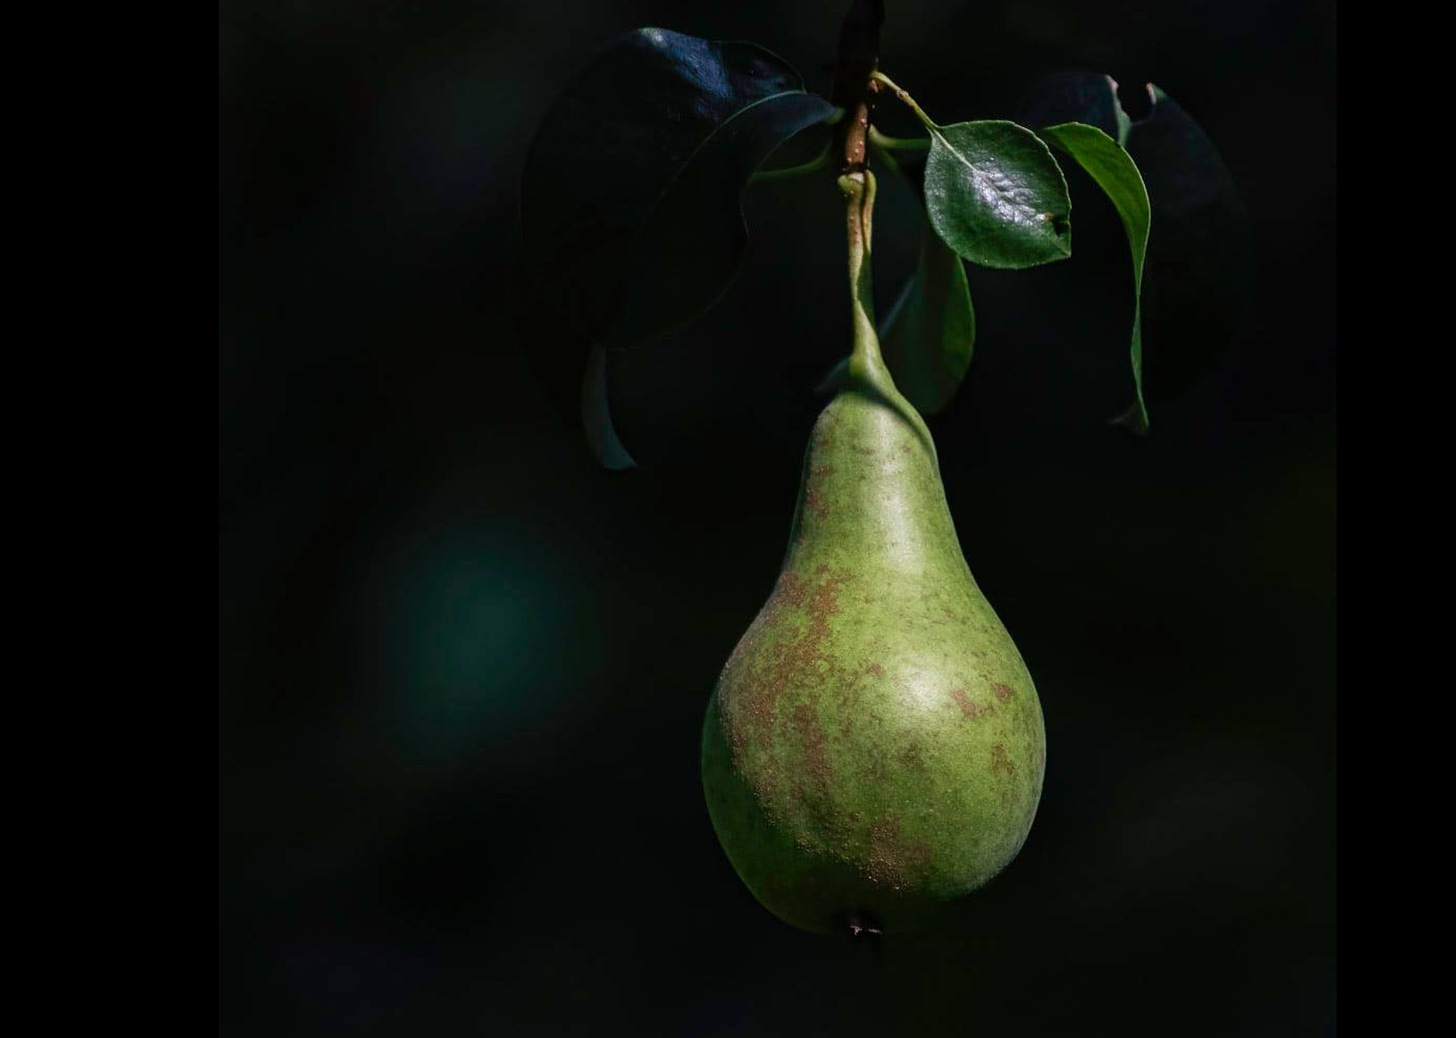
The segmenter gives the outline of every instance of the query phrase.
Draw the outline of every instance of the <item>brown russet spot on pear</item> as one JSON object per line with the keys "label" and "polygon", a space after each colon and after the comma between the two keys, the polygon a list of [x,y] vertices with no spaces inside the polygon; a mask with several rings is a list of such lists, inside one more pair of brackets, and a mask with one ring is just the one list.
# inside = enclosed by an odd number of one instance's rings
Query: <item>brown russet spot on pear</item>
{"label": "brown russet spot on pear", "polygon": [[951,695],[964,716],[968,719],[975,720],[987,712],[987,708],[978,705],[970,701],[964,689],[959,688],[951,690]]}

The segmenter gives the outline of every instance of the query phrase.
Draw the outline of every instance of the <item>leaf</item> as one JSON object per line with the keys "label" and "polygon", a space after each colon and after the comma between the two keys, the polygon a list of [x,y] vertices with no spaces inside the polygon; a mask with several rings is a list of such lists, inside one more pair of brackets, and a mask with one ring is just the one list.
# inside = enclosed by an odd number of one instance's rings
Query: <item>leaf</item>
{"label": "leaf", "polygon": [[[1131,119],[1119,102],[1113,105],[1113,116],[1116,128],[1115,139],[1119,146],[1125,148],[1128,141],[1132,123]],[[1118,86],[1115,80],[1107,77],[1111,90],[1116,93]]]}
{"label": "leaf", "polygon": [[1143,388],[1143,367],[1141,323],[1142,283],[1151,219],[1149,196],[1136,164],[1118,143],[1100,129],[1084,124],[1072,122],[1044,128],[1042,136],[1074,159],[1097,182],[1117,210],[1127,236],[1132,255],[1135,303],[1130,353],[1136,400],[1130,412],[1119,419],[1138,432],[1147,433],[1149,423]]}
{"label": "leaf", "polygon": [[943,243],[926,219],[922,221],[918,266],[885,319],[880,334],[883,355],[898,388],[923,416],[942,411],[956,393],[971,361],[975,335],[975,316],[963,263],[955,253]]}
{"label": "leaf", "polygon": [[1144,295],[1149,304],[1145,367],[1156,407],[1158,396],[1185,392],[1221,368],[1239,337],[1252,321],[1256,266],[1250,220],[1237,184],[1209,135],[1177,102],[1149,83],[1153,107],[1146,117],[1131,124],[1127,149],[1140,168],[1160,231],[1150,243]]}
{"label": "leaf", "polygon": [[607,353],[601,346],[592,345],[581,387],[581,416],[588,443],[598,462],[608,469],[618,471],[636,467],[636,462],[619,439],[610,414],[607,375]]}
{"label": "leaf", "polygon": [[522,181],[521,214],[529,311],[549,310],[564,318],[583,340],[614,350],[657,338],[694,319],[719,299],[738,272],[748,241],[739,197],[752,172],[784,141],[810,126],[831,120],[837,110],[825,99],[805,92],[800,75],[778,57],[751,43],[709,41],[660,29],[639,29],[612,39],[551,107],[530,148]]}
{"label": "leaf", "polygon": [[[1235,182],[1211,138],[1184,109],[1155,86],[1144,87],[1153,106],[1144,117],[1132,122],[1122,108],[1117,83],[1104,74],[1064,71],[1037,79],[1014,110],[1016,120],[1034,127],[1074,121],[1094,125],[1121,142],[1138,167],[1160,230],[1148,243],[1142,292],[1144,394],[1154,407],[1190,389],[1219,369],[1251,316],[1254,281],[1253,245],[1248,216]],[[1136,400],[1123,418],[1137,417],[1142,409]]]}
{"label": "leaf", "polygon": [[937,234],[960,256],[984,266],[1016,270],[1066,258],[1071,253],[1070,204],[1065,178],[1047,146],[1026,128],[1008,121],[988,120],[930,128],[931,145],[925,169],[924,190],[928,215]]}
{"label": "leaf", "polygon": [[1104,74],[1064,71],[1043,76],[1035,81],[1013,110],[1015,119],[1027,126],[1042,127],[1070,122],[1076,122],[1094,126],[1125,145],[1131,121],[1118,100],[1116,82]]}

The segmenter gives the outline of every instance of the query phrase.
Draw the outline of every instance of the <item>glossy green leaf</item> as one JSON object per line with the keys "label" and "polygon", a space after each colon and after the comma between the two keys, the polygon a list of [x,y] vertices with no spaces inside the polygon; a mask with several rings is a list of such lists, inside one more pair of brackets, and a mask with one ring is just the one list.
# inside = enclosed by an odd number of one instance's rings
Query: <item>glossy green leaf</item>
{"label": "glossy green leaf", "polygon": [[531,146],[522,181],[521,215],[529,309],[569,323],[582,340],[615,350],[657,338],[700,316],[720,298],[737,273],[748,243],[739,196],[753,172],[778,146],[807,127],[831,120],[837,110],[825,99],[805,92],[799,74],[774,54],[752,44],[710,41],[659,29],[639,29],[611,40],[551,107]]}
{"label": "glossy green leaf", "polygon": [[1070,217],[1071,205],[1065,178],[1046,144],[1024,127],[1008,121],[988,120],[930,128],[931,145],[926,164],[924,190],[928,216],[938,236],[959,255],[979,265],[1018,270],[1065,258],[1071,253]]}
{"label": "glossy green leaf", "polygon": [[[919,250],[916,267],[878,327],[882,354],[896,385],[923,416],[942,411],[960,387],[970,363],[975,339],[975,315],[962,260],[940,240],[921,209]],[[875,147],[873,160],[904,180],[906,185],[917,192],[923,181],[923,155],[897,156]],[[841,386],[848,361],[846,357],[824,376],[815,390],[821,394],[833,393]]]}
{"label": "glossy green leaf", "polygon": [[1041,132],[1043,137],[1077,161],[1098,184],[1116,208],[1126,233],[1132,255],[1135,303],[1130,353],[1136,400],[1126,422],[1136,431],[1146,433],[1149,424],[1143,388],[1143,370],[1141,316],[1142,281],[1150,229],[1151,215],[1148,193],[1137,167],[1126,151],[1112,138],[1098,128],[1074,122],[1044,128]]}
{"label": "glossy green leaf", "polygon": [[880,333],[882,353],[898,388],[923,416],[942,410],[956,394],[970,364],[975,337],[975,316],[963,262],[938,236],[927,221],[922,221],[919,260],[915,271],[884,320]]}

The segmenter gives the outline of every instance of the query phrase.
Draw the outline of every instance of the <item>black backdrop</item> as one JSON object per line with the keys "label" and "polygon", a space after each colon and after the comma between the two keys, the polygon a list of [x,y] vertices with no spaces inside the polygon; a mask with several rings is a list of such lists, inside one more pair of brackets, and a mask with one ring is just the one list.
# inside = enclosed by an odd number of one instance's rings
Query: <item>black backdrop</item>
{"label": "black backdrop", "polygon": [[[933,423],[949,498],[972,569],[1026,656],[1046,711],[1049,768],[1041,810],[1024,852],[949,932],[873,943],[802,936],[771,919],[742,888],[714,841],[697,780],[698,726],[716,672],[771,586],[787,532],[816,373],[848,343],[836,199],[827,181],[753,192],[754,258],[722,310],[623,393],[622,433],[648,466],[613,474],[594,465],[568,405],[578,358],[530,355],[510,318],[517,180],[530,135],[552,97],[602,39],[640,24],[768,45],[823,91],[844,3],[283,2],[223,3],[220,24],[220,1024],[225,1035],[1331,1034],[1334,1027],[1334,14],[1322,3],[1073,4],[1065,0],[889,1],[881,64],[942,121],[994,116],[1006,82],[1058,68],[1105,70],[1127,85],[1154,80],[1199,120],[1220,147],[1250,213],[1256,292],[1236,348],[1184,393],[1153,397],[1154,435],[1143,441],[1103,424],[1125,402],[1126,254],[1109,207],[1074,185],[1073,259],[1025,276],[970,270],[982,330],[967,387]],[[913,247],[883,214],[877,253],[884,297]],[[1160,314],[1167,352],[1208,315]]]}

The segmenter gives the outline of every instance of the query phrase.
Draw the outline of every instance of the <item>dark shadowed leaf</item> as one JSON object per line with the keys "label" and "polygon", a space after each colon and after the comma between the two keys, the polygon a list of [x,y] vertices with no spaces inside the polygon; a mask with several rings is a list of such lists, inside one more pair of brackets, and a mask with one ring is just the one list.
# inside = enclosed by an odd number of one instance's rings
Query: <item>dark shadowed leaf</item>
{"label": "dark shadowed leaf", "polygon": [[601,346],[592,345],[581,387],[581,415],[584,429],[590,448],[601,465],[612,470],[621,470],[635,467],[636,462],[619,439],[612,418],[608,395],[607,354]]}
{"label": "dark shadowed leaf", "polygon": [[[1116,83],[1104,74],[1063,72],[1038,79],[1015,110],[1017,119],[1035,127],[1068,122],[1089,123],[1121,141],[1140,172],[1159,232],[1148,240],[1142,298],[1144,396],[1156,411],[1159,401],[1183,393],[1211,374],[1225,360],[1247,321],[1253,296],[1253,255],[1248,217],[1232,177],[1211,139],[1180,105],[1152,85],[1146,87],[1152,106],[1147,115],[1133,123],[1123,111]],[[1141,408],[1136,400],[1119,420],[1134,425]]]}
{"label": "dark shadowed leaf", "polygon": [[1252,316],[1255,266],[1250,221],[1236,183],[1209,135],[1179,104],[1153,85],[1147,86],[1154,106],[1147,116],[1131,125],[1127,147],[1144,179],[1158,229],[1149,242],[1147,279],[1144,288],[1145,334],[1144,369],[1155,410],[1159,394],[1175,395],[1191,388],[1222,365]]}
{"label": "dark shadowed leaf", "polygon": [[709,41],[659,29],[641,29],[619,36],[607,44],[551,108],[530,148],[522,183],[521,212],[530,309],[554,309],[584,340],[612,349],[659,337],[695,318],[719,299],[737,272],[748,241],[739,199],[749,175],[784,141],[809,126],[831,120],[836,110],[825,99],[805,92],[800,76],[776,55],[749,43]]}
{"label": "dark shadowed leaf", "polygon": [[1028,126],[1040,127],[1072,122],[1094,126],[1125,146],[1131,121],[1120,104],[1115,81],[1105,74],[1064,71],[1041,77],[1027,91],[1014,112],[1016,120]]}
{"label": "dark shadowed leaf", "polygon": [[975,336],[975,317],[963,263],[939,238],[927,221],[922,220],[919,265],[885,319],[880,335],[883,355],[898,388],[922,415],[930,415],[941,411],[954,396],[970,364]]}
{"label": "dark shadowed leaf", "polygon": [[1010,121],[988,120],[930,128],[931,146],[926,165],[924,191],[928,215],[937,234],[960,256],[987,267],[1020,269],[1066,258],[1071,253],[1070,204],[1065,178],[1047,146],[1026,128]]}
{"label": "dark shadowed leaf", "polygon": [[1099,185],[1117,210],[1127,236],[1132,256],[1135,300],[1130,352],[1136,400],[1126,423],[1136,431],[1144,433],[1148,430],[1148,417],[1143,390],[1143,369],[1141,323],[1142,279],[1150,227],[1150,205],[1147,192],[1136,165],[1120,145],[1100,129],[1082,123],[1070,122],[1043,128],[1041,136],[1072,157]]}

